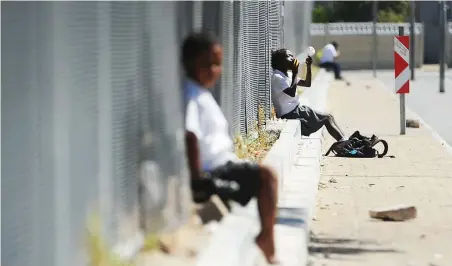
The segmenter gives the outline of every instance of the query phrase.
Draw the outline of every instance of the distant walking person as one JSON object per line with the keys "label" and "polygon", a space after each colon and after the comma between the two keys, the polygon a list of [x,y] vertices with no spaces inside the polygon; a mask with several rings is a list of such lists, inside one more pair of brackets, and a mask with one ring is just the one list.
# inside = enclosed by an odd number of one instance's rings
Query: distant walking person
{"label": "distant walking person", "polygon": [[320,60],[320,67],[325,68],[328,70],[332,70],[334,71],[335,79],[338,80],[342,80],[340,64],[335,61],[336,59],[339,55],[339,47],[337,43],[338,42],[333,41],[332,42],[324,46]]}

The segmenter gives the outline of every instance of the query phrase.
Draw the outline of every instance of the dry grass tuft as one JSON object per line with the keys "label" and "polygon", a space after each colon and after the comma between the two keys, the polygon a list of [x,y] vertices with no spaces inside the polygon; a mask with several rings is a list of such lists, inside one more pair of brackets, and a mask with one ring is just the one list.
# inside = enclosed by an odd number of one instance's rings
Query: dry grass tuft
{"label": "dry grass tuft", "polygon": [[87,229],[87,249],[89,261],[89,266],[132,266],[135,264],[126,262],[122,262],[119,257],[110,250],[108,244],[104,241],[102,237],[102,231],[100,217],[94,214],[89,217]]}
{"label": "dry grass tuft", "polygon": [[[261,162],[267,153],[278,138],[280,134],[270,133],[265,130],[265,111],[263,107],[259,105],[258,110],[258,120],[254,132],[257,132],[257,136],[249,135],[245,139],[239,135],[234,139],[235,149],[237,156],[242,159],[246,159],[257,162]],[[271,116],[275,116],[274,110],[273,108]]]}

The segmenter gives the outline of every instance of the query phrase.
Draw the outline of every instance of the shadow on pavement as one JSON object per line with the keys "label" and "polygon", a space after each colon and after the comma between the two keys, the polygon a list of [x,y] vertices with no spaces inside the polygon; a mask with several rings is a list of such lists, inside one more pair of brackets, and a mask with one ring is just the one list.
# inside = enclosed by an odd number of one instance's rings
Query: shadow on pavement
{"label": "shadow on pavement", "polygon": [[379,245],[377,242],[371,241],[365,241],[353,239],[335,238],[323,238],[312,236],[311,235],[309,247],[308,249],[311,256],[317,253],[326,254],[341,254],[345,255],[356,254],[356,255],[364,253],[397,253],[401,251],[393,249],[371,248],[362,247],[366,245],[372,246]]}
{"label": "shadow on pavement", "polygon": [[299,208],[279,208],[278,211],[277,218],[277,222],[275,223],[279,224],[294,227],[304,227],[306,224],[306,220],[307,214],[305,209]]}
{"label": "shadow on pavement", "polygon": [[353,239],[341,238],[320,238],[312,236],[310,238],[310,242],[316,244],[348,244],[352,243],[359,244],[371,244],[378,245],[378,243],[374,241],[366,241]]}

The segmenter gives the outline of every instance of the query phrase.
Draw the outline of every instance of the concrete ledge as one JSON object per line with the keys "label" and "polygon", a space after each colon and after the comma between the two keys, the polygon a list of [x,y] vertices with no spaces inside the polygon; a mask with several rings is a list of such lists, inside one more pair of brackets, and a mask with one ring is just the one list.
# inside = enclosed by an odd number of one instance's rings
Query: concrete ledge
{"label": "concrete ledge", "polygon": [[254,198],[247,206],[243,207],[231,201],[231,213],[225,217],[219,224],[208,243],[206,248],[199,254],[195,265],[200,266],[233,266],[237,265],[250,266],[262,266],[267,265],[266,261],[262,253],[255,243],[254,240],[260,230],[260,225],[257,207],[257,202]]}
{"label": "concrete ledge", "polygon": [[276,173],[279,178],[279,188],[280,194],[282,191],[282,186],[284,178],[290,170],[293,164],[298,144],[301,140],[300,125],[299,121],[295,120],[287,120],[286,124],[281,132],[278,140],[274,144],[267,154],[262,163],[271,167]]}
{"label": "concrete ledge", "polygon": [[[290,168],[284,168],[280,170],[281,188],[280,198],[278,204],[280,213],[276,230],[276,235],[278,251],[278,255],[282,257],[282,264],[287,265],[299,266],[307,264],[308,256],[309,230],[309,225],[314,215],[316,197],[320,175],[320,168],[321,152],[323,136],[323,128],[317,132],[308,137],[300,137],[300,123],[297,120],[297,125],[286,126],[288,130],[295,131],[294,127],[299,126],[296,130],[298,133],[291,142],[284,140],[278,151],[283,150],[290,150],[286,156],[291,159],[291,163]],[[325,111],[328,88],[332,79],[331,74],[327,74],[325,70],[321,69],[317,75],[312,87],[304,92],[303,95],[306,99],[303,103],[314,109],[320,111]],[[291,219],[281,219],[281,216],[286,216],[290,213]],[[278,158],[277,155],[271,154],[272,158]],[[291,152],[295,147],[295,154]],[[279,166],[288,167],[280,163]],[[280,153],[279,158],[284,157]]]}
{"label": "concrete ledge", "polygon": [[198,256],[196,264],[198,266],[210,266],[214,265],[219,266],[223,266],[242,265],[247,266],[256,265],[257,262],[263,258],[254,242],[254,240],[260,228],[255,218],[243,215],[239,215],[232,213],[223,219],[214,233],[207,246]]}
{"label": "concrete ledge", "polygon": [[[283,266],[297,266],[306,265],[308,256],[307,249],[309,234],[309,221],[312,217],[320,172],[320,167],[322,132],[318,132],[307,138],[301,138],[301,128],[298,120],[287,120],[278,139],[264,158],[263,163],[273,168],[279,177],[279,185],[280,199],[278,205],[278,211],[277,224],[275,228],[275,235],[277,254]],[[261,252],[255,244],[254,240],[260,229],[256,200],[252,200],[245,208],[232,203],[232,210],[230,214],[223,218],[210,240],[206,248],[199,254],[196,262],[196,266],[231,266],[235,265],[252,266],[267,265]],[[325,111],[327,90],[331,77],[322,68],[317,75],[311,88],[303,93],[302,103],[318,110]]]}

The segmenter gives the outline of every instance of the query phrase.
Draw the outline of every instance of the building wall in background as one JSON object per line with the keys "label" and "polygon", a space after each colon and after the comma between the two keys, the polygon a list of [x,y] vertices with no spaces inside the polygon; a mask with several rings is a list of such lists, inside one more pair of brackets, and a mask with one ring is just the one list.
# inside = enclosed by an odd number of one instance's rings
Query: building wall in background
{"label": "building wall in background", "polygon": [[[335,41],[339,44],[340,55],[337,60],[343,69],[372,69],[373,65],[373,23],[341,23],[317,24],[311,24],[311,43],[317,51],[321,51],[326,44]],[[410,28],[408,23],[377,23],[377,69],[392,69],[394,66],[394,57],[393,53],[394,45],[394,36],[398,35],[398,26],[404,26],[405,32],[408,36]],[[424,47],[423,28],[421,22],[415,25],[415,66],[420,68],[423,64]]]}

